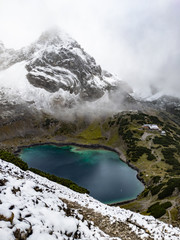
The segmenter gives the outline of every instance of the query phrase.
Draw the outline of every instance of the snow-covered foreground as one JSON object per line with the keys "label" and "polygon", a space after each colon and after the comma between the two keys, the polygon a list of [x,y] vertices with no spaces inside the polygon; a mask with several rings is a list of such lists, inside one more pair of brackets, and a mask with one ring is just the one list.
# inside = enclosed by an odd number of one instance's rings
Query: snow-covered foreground
{"label": "snow-covered foreground", "polygon": [[[171,226],[154,219],[153,217],[149,217],[116,207],[111,207],[101,203],[100,202],[85,194],[79,194],[61,185],[57,184],[28,171],[24,172],[12,164],[0,160],[0,240],[27,239],[31,240],[76,239],[108,239],[138,239],[138,237],[142,239],[175,240],[180,240],[180,229]],[[121,238],[121,233],[115,237],[109,236],[101,230],[92,222],[84,218],[83,214],[79,213],[77,208],[72,210],[68,208],[66,203],[69,202],[80,205],[84,209],[90,209],[106,218],[108,217],[112,225],[117,222],[125,224],[129,228],[131,233],[134,234],[134,238]]]}

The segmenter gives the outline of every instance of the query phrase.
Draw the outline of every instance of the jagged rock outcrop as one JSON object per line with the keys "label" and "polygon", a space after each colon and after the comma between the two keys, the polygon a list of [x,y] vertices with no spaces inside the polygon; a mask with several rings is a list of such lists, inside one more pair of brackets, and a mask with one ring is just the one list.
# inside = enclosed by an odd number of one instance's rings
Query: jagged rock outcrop
{"label": "jagged rock outcrop", "polygon": [[[84,51],[77,42],[67,36],[61,38],[60,33],[54,32],[44,32],[39,39],[31,48],[34,46],[35,52],[33,55],[38,55],[37,57],[33,57],[30,61],[26,66],[26,68],[28,71],[27,77],[30,83],[37,87],[41,87],[45,89],[50,92],[56,92],[61,88],[66,91],[77,94],[80,93],[81,97],[88,100],[100,98],[104,94],[104,90],[108,87],[107,83],[105,84],[100,66],[96,65],[96,63],[94,59],[86,53]],[[97,78],[100,84],[99,87],[94,78]]]}
{"label": "jagged rock outcrop", "polygon": [[79,44],[65,33],[58,30],[52,30],[43,33],[38,40],[29,46],[16,51],[9,49],[5,49],[4,45],[1,42],[0,49],[0,62],[1,70],[6,70],[11,67],[11,68],[19,63],[24,62],[23,68],[25,68],[24,73],[25,73],[24,80],[28,79],[29,83],[36,88],[40,88],[52,93],[56,93],[60,90],[67,92],[71,95],[78,95],[79,99],[90,101],[101,98],[105,92],[115,88],[118,84],[118,80],[110,74],[104,74],[100,66],[96,64],[95,60],[83,50]]}
{"label": "jagged rock outcrop", "polygon": [[[128,85],[118,79],[106,71],[102,70],[100,66],[96,64],[94,58],[87,54],[77,42],[64,32],[57,30],[50,30],[42,34],[39,39],[30,45],[19,50],[6,49],[2,43],[0,45],[0,105],[2,116],[14,114],[7,110],[8,106],[14,106],[14,109],[20,105],[24,108],[47,113],[58,117],[63,115],[62,111],[73,108],[73,112],[77,112],[83,105],[83,109],[89,109],[85,104],[106,98],[106,103],[109,98],[119,104],[125,99],[129,99],[131,90]],[[105,107],[103,99],[100,108],[100,109]],[[111,105],[107,107],[111,110]],[[119,90],[119,96],[116,95]]]}

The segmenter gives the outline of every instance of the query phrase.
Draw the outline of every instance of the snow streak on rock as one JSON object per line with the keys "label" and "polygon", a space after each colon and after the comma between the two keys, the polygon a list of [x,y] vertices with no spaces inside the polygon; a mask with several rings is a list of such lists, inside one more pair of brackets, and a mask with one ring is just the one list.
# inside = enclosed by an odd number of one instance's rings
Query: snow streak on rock
{"label": "snow streak on rock", "polygon": [[101,98],[106,93],[113,89],[118,88],[119,80],[108,73],[104,71],[102,71],[100,66],[96,64],[95,60],[83,50],[79,44],[65,33],[57,30],[54,30],[43,33],[38,40],[29,46],[16,51],[11,49],[5,49],[4,45],[0,42],[0,94],[5,94],[8,100],[15,103],[30,103],[30,105],[43,110],[49,111],[57,106],[69,108],[81,102],[88,101],[93,101]]}

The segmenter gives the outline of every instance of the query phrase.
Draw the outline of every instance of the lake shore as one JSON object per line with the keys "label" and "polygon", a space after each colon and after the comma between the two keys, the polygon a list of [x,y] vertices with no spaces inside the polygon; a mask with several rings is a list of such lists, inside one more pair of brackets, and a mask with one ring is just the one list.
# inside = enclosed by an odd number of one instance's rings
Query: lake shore
{"label": "lake shore", "polygon": [[[142,182],[145,187],[145,183],[143,179],[144,178],[141,178],[139,173],[140,173],[139,169],[128,161],[127,160],[123,153],[118,149],[112,148],[112,147],[100,144],[84,144],[72,142],[58,142],[46,141],[48,142],[39,143],[35,143],[26,145],[18,146],[16,150],[14,152],[15,155],[19,155],[22,150],[22,149],[36,146],[47,145],[53,145],[61,147],[64,146],[71,145],[77,147],[88,149],[101,149],[111,151],[117,153],[121,161],[122,161],[128,165],[128,166],[138,172],[136,176],[138,180]],[[110,203],[106,203],[107,205],[114,206],[121,206],[121,205],[135,201],[141,193],[136,197],[136,198],[128,200]]]}
{"label": "lake shore", "polygon": [[137,198],[137,197],[134,199],[123,201],[117,202],[119,201],[112,203],[107,203],[107,205],[112,206],[119,206],[133,202],[138,199]]}

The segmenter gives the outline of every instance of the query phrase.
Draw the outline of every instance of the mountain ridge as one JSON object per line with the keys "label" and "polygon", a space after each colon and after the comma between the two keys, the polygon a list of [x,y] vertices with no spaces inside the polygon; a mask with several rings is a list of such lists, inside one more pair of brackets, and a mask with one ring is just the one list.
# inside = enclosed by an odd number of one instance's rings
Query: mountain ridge
{"label": "mountain ridge", "polygon": [[[39,88],[43,88],[47,91],[52,92],[57,92],[60,88],[71,93],[80,94],[83,99],[91,100],[100,98],[105,93],[103,92],[116,86],[117,79],[112,79],[108,83],[108,78],[113,76],[111,74],[103,73],[100,66],[96,64],[95,60],[82,49],[78,43],[63,32],[55,31],[44,32],[37,41],[28,46],[16,51],[15,50],[5,49],[2,44],[2,50],[0,54],[1,70],[7,69],[15,64],[25,61],[25,67],[27,71],[26,77],[32,85]],[[86,90],[87,86],[90,93]]]}
{"label": "mountain ridge", "polygon": [[98,106],[98,111],[106,114],[109,110],[111,113],[123,110],[142,110],[148,108],[161,108],[165,109],[168,104],[168,99],[161,101],[163,97],[161,93],[157,93],[151,97],[143,99],[136,95],[128,84],[122,81],[97,65],[95,59],[85,52],[83,48],[73,39],[67,34],[62,31],[56,29],[52,29],[45,32],[34,42],[28,46],[18,50],[6,49],[2,42],[0,45],[0,89],[1,109],[5,109],[3,115],[11,111],[7,111],[8,106],[14,106],[15,109],[19,104],[28,111],[37,111],[62,117],[67,109],[71,115],[76,113],[80,109],[84,112],[92,114],[92,110]]}

